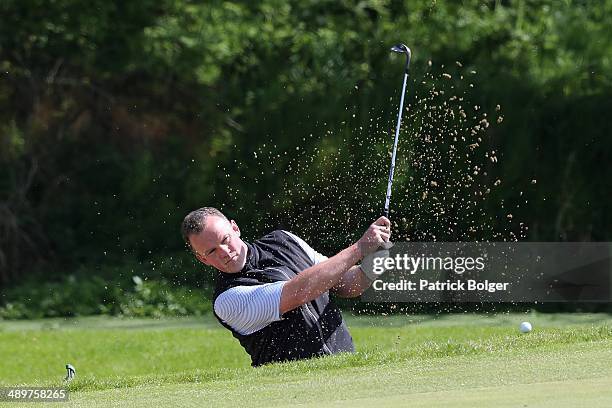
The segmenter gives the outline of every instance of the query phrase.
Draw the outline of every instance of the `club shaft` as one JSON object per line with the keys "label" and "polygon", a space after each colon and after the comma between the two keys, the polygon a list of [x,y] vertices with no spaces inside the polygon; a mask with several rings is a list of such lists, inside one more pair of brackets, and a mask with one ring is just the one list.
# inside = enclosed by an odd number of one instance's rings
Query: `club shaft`
{"label": "club shaft", "polygon": [[401,95],[398,115],[396,127],[394,143],[392,153],[391,163],[388,182],[385,202],[384,209],[384,214],[387,218],[389,215],[389,210],[392,187],[398,142],[402,116],[404,100],[408,77],[408,73],[406,69],[404,77]]}

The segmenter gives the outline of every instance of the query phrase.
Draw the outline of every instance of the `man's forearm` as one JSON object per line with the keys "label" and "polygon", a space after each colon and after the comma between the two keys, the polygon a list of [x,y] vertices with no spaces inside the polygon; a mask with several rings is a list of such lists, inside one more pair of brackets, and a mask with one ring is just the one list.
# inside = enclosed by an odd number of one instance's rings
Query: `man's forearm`
{"label": "man's forearm", "polygon": [[282,291],[280,305],[280,310],[281,314],[294,309],[299,306],[316,298],[333,287],[337,285],[350,268],[354,266],[362,257],[361,252],[356,243],[340,252],[334,256],[301,272],[285,284]]}
{"label": "man's forearm", "polygon": [[371,282],[362,270],[360,266],[356,265],[347,271],[341,278],[337,285],[332,288],[339,297],[347,298],[351,298],[359,296],[371,285]]}

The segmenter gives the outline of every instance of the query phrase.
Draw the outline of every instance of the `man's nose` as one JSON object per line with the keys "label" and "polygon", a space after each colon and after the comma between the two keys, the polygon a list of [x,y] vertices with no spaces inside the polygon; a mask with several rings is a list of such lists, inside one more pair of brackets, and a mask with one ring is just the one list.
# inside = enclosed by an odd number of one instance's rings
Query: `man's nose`
{"label": "man's nose", "polygon": [[230,252],[229,246],[225,245],[221,245],[220,248],[221,254],[223,259],[226,259],[230,257]]}

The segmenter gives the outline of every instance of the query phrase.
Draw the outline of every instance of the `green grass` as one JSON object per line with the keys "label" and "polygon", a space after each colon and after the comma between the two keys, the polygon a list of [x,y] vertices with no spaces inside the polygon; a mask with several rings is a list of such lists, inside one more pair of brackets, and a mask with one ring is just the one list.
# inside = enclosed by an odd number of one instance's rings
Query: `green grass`
{"label": "green grass", "polygon": [[[164,406],[241,405],[247,400],[250,406],[291,405],[298,403],[307,405],[412,406],[612,406],[612,318],[608,315],[501,315],[477,315],[348,317],[348,322],[358,350],[355,354],[267,366],[259,369],[250,369],[248,358],[232,336],[209,318],[192,319],[139,320],[104,318],[15,322],[0,322],[0,385],[61,385],[65,363],[72,363],[77,369],[77,378],[68,386],[72,393],[68,405],[81,406]],[[523,319],[534,323],[534,331],[523,336],[516,328]]]}

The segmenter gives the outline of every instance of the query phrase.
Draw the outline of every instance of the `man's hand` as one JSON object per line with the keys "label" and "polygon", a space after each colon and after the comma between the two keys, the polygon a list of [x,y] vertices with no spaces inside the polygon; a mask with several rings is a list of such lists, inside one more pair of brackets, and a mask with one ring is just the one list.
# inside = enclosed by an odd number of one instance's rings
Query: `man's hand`
{"label": "man's hand", "polygon": [[391,235],[391,224],[389,219],[381,215],[373,224],[372,223],[360,239],[358,240],[357,245],[363,258],[379,249],[381,247],[387,246]]}

